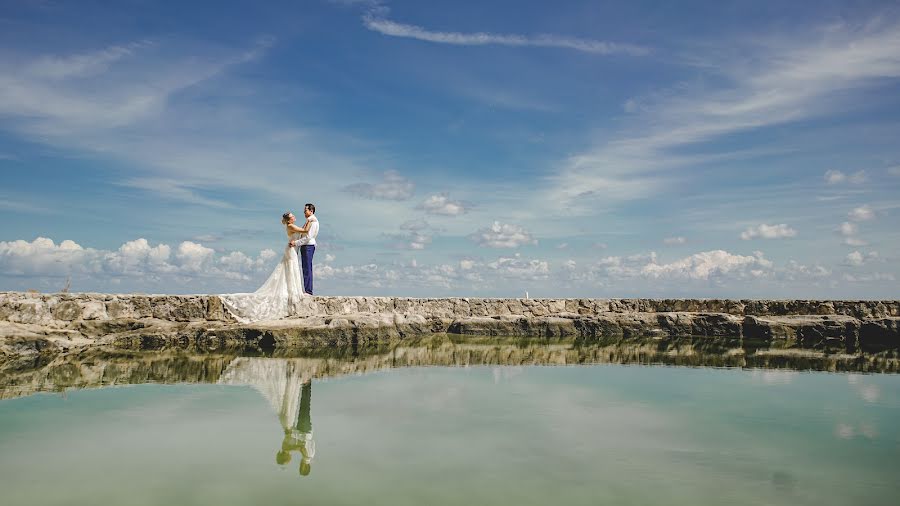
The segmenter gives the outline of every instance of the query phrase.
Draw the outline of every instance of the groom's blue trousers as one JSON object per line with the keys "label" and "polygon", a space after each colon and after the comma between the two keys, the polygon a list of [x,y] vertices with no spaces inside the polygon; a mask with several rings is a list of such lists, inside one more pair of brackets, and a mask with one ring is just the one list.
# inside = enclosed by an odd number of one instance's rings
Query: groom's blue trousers
{"label": "groom's blue trousers", "polygon": [[312,262],[315,251],[315,245],[302,245],[300,248],[300,257],[303,276],[303,280],[304,292],[313,295],[313,273]]}

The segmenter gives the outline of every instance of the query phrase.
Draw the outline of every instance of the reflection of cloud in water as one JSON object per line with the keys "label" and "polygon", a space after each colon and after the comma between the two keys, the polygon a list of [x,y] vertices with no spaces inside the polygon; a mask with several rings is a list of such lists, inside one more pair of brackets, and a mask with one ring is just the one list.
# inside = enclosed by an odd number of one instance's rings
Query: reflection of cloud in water
{"label": "reflection of cloud in water", "polygon": [[837,424],[835,428],[835,436],[841,439],[851,439],[857,437],[858,435],[869,439],[876,439],[878,436],[878,430],[870,423],[863,422],[857,427],[844,423]]}
{"label": "reflection of cloud in water", "polygon": [[839,423],[835,428],[835,435],[842,439],[852,439],[855,435],[855,430],[850,424]]}
{"label": "reflection of cloud in water", "polygon": [[520,366],[507,366],[503,367],[493,367],[492,371],[494,383],[498,384],[502,381],[508,381],[513,378],[520,375],[524,372],[524,368]]}
{"label": "reflection of cloud in water", "polygon": [[435,412],[450,406],[454,406],[460,409],[464,409],[463,394],[462,389],[457,386],[450,386],[434,392],[434,395],[428,396],[425,401],[425,405]]}
{"label": "reflection of cloud in water", "polygon": [[874,403],[878,401],[880,396],[880,392],[879,388],[875,385],[864,385],[859,388],[859,392],[862,397],[865,401],[870,403]]}
{"label": "reflection of cloud in water", "polygon": [[761,382],[768,385],[784,385],[792,383],[799,373],[795,371],[769,370],[753,370],[751,373],[751,378],[756,382]]}
{"label": "reflection of cloud in water", "polygon": [[860,423],[860,431],[863,436],[869,439],[873,439],[877,438],[878,434],[877,429],[872,425],[868,423]]}
{"label": "reflection of cloud in water", "polygon": [[855,387],[857,393],[866,403],[877,403],[881,397],[881,393],[880,389],[877,385],[867,384],[864,381],[864,376],[856,374],[849,374],[847,377],[849,384]]}

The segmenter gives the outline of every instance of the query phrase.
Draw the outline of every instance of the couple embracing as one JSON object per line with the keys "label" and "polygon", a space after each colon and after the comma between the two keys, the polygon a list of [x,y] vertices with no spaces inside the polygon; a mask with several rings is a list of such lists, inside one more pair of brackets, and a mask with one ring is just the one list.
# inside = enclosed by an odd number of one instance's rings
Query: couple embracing
{"label": "couple embracing", "polygon": [[313,269],[312,264],[319,227],[319,223],[315,213],[316,207],[308,202],[304,207],[305,222],[302,227],[296,225],[296,218],[290,210],[282,215],[282,222],[289,240],[281,259],[267,280],[256,292],[247,293],[224,294],[219,296],[224,306],[239,322],[246,323],[254,321],[280,319],[297,313],[302,298],[313,296]]}

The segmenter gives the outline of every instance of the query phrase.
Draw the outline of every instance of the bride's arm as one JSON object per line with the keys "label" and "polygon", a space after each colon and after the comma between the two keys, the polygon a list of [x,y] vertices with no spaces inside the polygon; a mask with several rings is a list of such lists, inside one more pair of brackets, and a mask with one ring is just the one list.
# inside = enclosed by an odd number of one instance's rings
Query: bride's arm
{"label": "bride's arm", "polygon": [[298,227],[293,224],[288,224],[287,227],[289,232],[300,233],[308,233],[311,221],[307,220],[303,227]]}

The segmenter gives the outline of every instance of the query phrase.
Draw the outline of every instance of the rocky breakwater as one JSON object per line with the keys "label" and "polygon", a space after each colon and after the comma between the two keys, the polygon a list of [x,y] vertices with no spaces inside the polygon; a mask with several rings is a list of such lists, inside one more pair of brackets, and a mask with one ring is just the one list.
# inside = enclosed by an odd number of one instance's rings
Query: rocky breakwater
{"label": "rocky breakwater", "polygon": [[442,333],[470,335],[535,337],[549,339],[574,337],[586,343],[641,337],[689,336],[730,338],[777,348],[796,348],[838,353],[900,353],[900,301],[719,300],[715,299],[517,299],[361,297],[314,297],[307,299],[298,314],[284,320],[239,324],[225,311],[219,298],[213,295],[177,295],[43,294],[0,292],[0,352],[6,356],[28,354],[47,349],[63,350],[100,344],[145,348],[181,344],[199,345],[210,349],[238,344],[265,347],[305,347],[374,344],[423,334]]}

